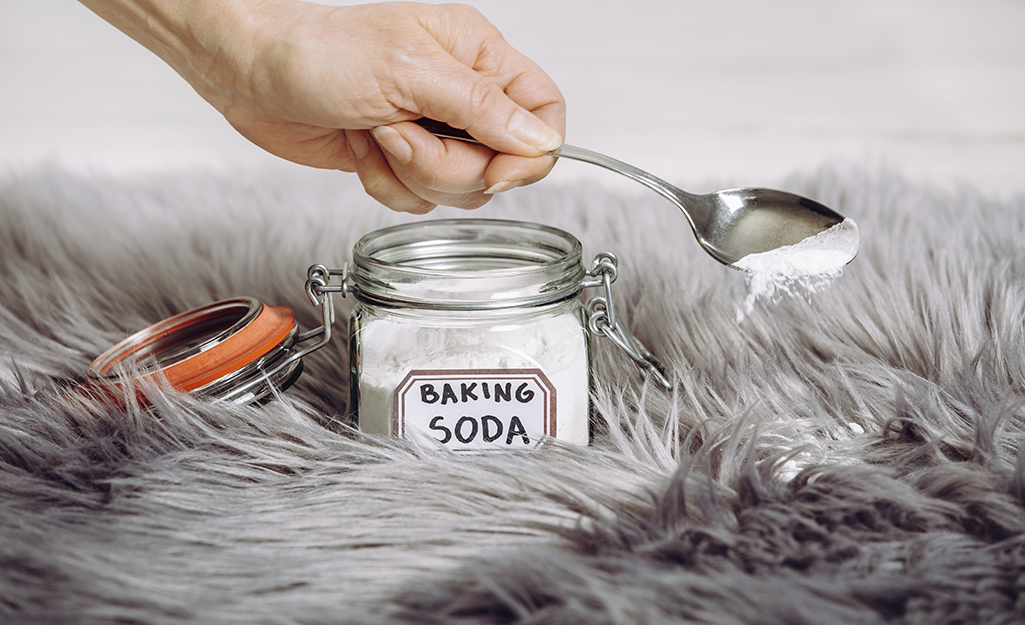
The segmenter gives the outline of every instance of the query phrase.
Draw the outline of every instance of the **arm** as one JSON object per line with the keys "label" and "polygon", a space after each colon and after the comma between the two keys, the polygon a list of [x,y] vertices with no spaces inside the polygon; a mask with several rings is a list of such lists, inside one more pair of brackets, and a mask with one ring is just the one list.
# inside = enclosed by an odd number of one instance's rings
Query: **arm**
{"label": "arm", "polygon": [[[543,154],[562,143],[566,106],[555,84],[534,64],[507,44],[495,27],[470,6],[388,2],[350,7],[332,7],[290,0],[80,0],[85,5],[163,59],[250,141],[274,154],[304,165],[356,172],[370,195],[396,210],[427,213],[436,203],[472,208],[485,204],[491,193],[540,180],[550,171],[555,159]],[[425,116],[468,131],[488,147],[438,139],[411,122]]]}

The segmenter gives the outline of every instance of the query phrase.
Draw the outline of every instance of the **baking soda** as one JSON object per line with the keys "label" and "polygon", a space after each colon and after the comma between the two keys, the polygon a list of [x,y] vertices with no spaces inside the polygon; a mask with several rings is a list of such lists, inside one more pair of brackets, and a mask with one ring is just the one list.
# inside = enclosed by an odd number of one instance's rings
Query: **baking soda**
{"label": "baking soda", "polygon": [[[502,319],[482,314],[483,319],[469,326],[465,321],[456,324],[430,323],[421,318],[372,318],[360,329],[359,423],[362,431],[415,438],[427,436],[453,449],[465,450],[537,445],[544,436],[537,423],[525,415],[537,413],[538,406],[526,406],[522,399],[541,400],[538,396],[550,382],[552,405],[544,407],[554,426],[548,436],[587,446],[589,438],[589,358],[586,333],[577,314],[565,313]],[[409,395],[409,416],[397,410],[396,393],[405,390]],[[409,388],[410,375],[415,371],[422,388]],[[509,393],[502,397],[496,389],[506,389]]]}
{"label": "baking soda", "polygon": [[856,256],[860,243],[860,235],[856,224],[850,218],[814,236],[805,239],[796,244],[746,256],[732,265],[745,272],[748,292],[743,304],[737,311],[738,321],[753,310],[755,302],[761,299],[776,301],[781,297],[787,295],[815,293],[825,288],[841,275],[846,265]]}

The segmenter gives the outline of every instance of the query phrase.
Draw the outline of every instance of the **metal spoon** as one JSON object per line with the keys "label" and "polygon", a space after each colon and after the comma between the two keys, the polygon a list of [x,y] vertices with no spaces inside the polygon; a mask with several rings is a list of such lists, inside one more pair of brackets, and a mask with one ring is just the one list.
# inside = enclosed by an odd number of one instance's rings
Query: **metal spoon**
{"label": "metal spoon", "polygon": [[[761,188],[742,188],[725,190],[703,195],[689,193],[643,170],[599,153],[566,144],[548,153],[553,156],[591,163],[621,174],[647,186],[675,204],[686,216],[700,245],[715,259],[733,268],[744,257],[793,245],[819,234],[844,221],[844,217],[816,201],[787,192]],[[480,144],[466,132],[432,120],[420,119],[417,123],[439,137]],[[860,235],[856,227],[837,229],[841,240],[833,242],[838,250],[852,250],[846,262],[852,261],[860,245]]]}

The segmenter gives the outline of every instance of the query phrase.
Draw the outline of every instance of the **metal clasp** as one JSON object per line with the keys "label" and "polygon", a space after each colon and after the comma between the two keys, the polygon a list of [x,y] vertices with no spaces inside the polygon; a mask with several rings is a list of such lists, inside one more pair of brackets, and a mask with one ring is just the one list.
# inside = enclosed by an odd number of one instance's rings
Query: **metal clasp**
{"label": "metal clasp", "polygon": [[[335,313],[332,293],[341,293],[344,298],[350,290],[348,282],[348,262],[340,269],[330,269],[321,264],[309,266],[305,287],[307,295],[313,305],[321,308],[322,318],[322,326],[297,335],[293,345],[293,349],[310,340],[320,337],[318,341],[295,351],[275,367],[270,373],[281,370],[298,360],[328,344],[331,339],[331,329],[335,320]],[[340,281],[334,284],[330,281],[334,277],[341,277]]]}
{"label": "metal clasp", "polygon": [[[316,264],[308,267],[308,278],[305,285],[307,295],[313,305],[321,308],[323,323],[322,327],[314,329],[300,335],[296,342],[301,343],[322,334],[321,341],[302,350],[294,357],[301,357],[321,347],[329,342],[331,337],[331,329],[335,320],[335,313],[332,293],[341,293],[345,298],[350,290],[349,280],[349,266],[346,262],[341,269],[330,269],[322,264]],[[332,277],[341,278],[338,282],[332,284]]]}
{"label": "metal clasp", "polygon": [[[341,269],[330,269],[322,264],[316,264],[308,267],[308,278],[305,286],[308,297],[314,306],[320,306],[326,300],[330,301],[330,297],[324,298],[324,293],[341,293],[345,298],[350,290],[349,279],[349,266],[346,262]],[[335,284],[331,283],[331,277],[339,277],[340,281]]]}
{"label": "metal clasp", "polygon": [[591,279],[583,281],[582,288],[603,287],[603,294],[590,299],[587,303],[588,321],[589,329],[595,334],[609,338],[619,347],[624,350],[641,369],[643,373],[650,374],[666,391],[671,391],[672,387],[663,366],[651,353],[620,321],[615,312],[612,290],[612,285],[618,277],[618,258],[612,252],[602,252],[595,256],[591,269],[585,273]]}

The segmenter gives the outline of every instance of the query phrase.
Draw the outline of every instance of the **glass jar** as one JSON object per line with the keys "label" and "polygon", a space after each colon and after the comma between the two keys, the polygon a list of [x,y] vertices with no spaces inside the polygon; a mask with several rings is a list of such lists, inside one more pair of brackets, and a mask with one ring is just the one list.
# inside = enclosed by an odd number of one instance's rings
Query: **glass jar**
{"label": "glass jar", "polygon": [[350,290],[358,300],[350,316],[351,391],[355,417],[362,431],[414,439],[432,439],[454,450],[533,448],[550,438],[586,445],[590,438],[591,349],[587,315],[579,297],[586,277],[579,240],[564,231],[536,224],[493,220],[461,219],[413,223],[377,231],[362,238],[354,247]]}
{"label": "glass jar", "polygon": [[[335,270],[319,264],[309,267],[305,290],[312,304],[320,308],[322,326],[300,333],[291,308],[265,305],[251,297],[234,298],[185,312],[150,326],[109,349],[91,364],[79,393],[121,403],[136,380],[164,381],[172,388],[214,400],[247,403],[267,401],[296,381],[302,372],[302,358],[330,343],[335,316],[332,294],[353,295],[357,300],[349,319],[351,406],[354,418],[364,432],[435,441],[451,449],[465,451],[534,448],[552,438],[583,445],[590,441],[591,336],[607,336],[665,388],[670,387],[659,364],[616,317],[610,288],[617,276],[617,257],[605,251],[597,256],[589,270],[583,269],[581,243],[567,232],[538,224],[498,220],[460,219],[417,222],[371,232],[354,245],[352,263]],[[579,296],[588,287],[603,287],[604,293],[583,304]]]}

